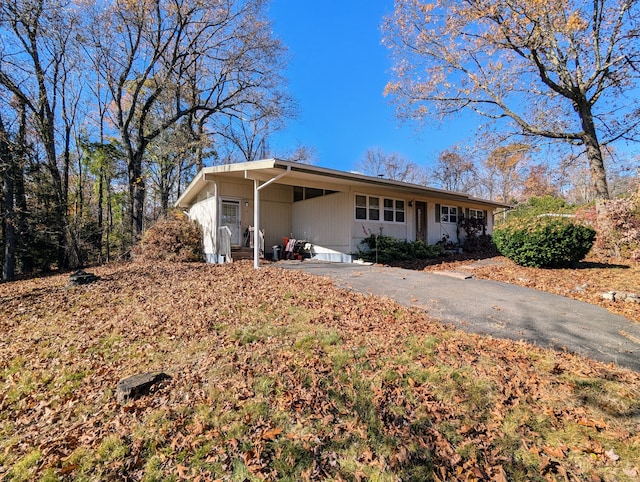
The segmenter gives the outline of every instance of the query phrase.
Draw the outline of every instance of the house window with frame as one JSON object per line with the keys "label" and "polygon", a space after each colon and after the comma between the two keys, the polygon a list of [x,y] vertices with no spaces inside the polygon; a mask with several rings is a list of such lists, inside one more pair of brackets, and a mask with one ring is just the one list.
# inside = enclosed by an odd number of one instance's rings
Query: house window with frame
{"label": "house window with frame", "polygon": [[381,198],[377,196],[355,195],[355,220],[379,221],[401,223],[405,223],[405,201],[391,198]]}
{"label": "house window with frame", "polygon": [[369,215],[368,219],[372,221],[376,221],[380,220],[380,201],[378,197],[369,197]]}
{"label": "house window with frame", "polygon": [[440,205],[440,223],[446,223],[457,224],[458,220],[458,207],[445,205]]}
{"label": "house window with frame", "polygon": [[367,220],[367,196],[361,195],[355,195],[355,218],[358,220]]}
{"label": "house window with frame", "polygon": [[405,201],[401,200],[395,200],[395,221],[399,223],[404,223],[405,221]]}
{"label": "house window with frame", "polygon": [[468,215],[470,219],[479,219],[484,220],[485,218],[485,213],[483,210],[471,209],[470,207],[469,211],[469,215]]}
{"label": "house window with frame", "polygon": [[391,222],[393,222],[395,218],[394,201],[391,199],[384,198],[384,221]]}

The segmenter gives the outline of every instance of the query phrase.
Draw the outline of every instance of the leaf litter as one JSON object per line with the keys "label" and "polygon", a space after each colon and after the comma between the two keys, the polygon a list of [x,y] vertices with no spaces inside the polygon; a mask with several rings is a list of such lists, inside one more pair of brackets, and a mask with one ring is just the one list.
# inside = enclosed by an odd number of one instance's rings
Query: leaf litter
{"label": "leaf litter", "polygon": [[[635,480],[640,469],[640,374],[571,355],[547,351],[527,344],[466,334],[443,325],[418,310],[404,308],[389,300],[338,289],[327,279],[273,267],[256,270],[248,262],[227,265],[130,263],[97,267],[98,283],[69,288],[64,275],[0,284],[0,479],[13,480],[348,480]],[[119,380],[137,373],[163,370],[173,377],[144,396],[119,405],[114,390]]]}
{"label": "leaf litter", "polygon": [[476,277],[515,284],[568,297],[604,307],[613,313],[622,315],[633,321],[640,322],[640,303],[615,301],[603,298],[603,293],[612,292],[632,293],[640,296],[640,263],[624,259],[614,258],[589,257],[573,268],[546,269],[523,267],[504,257],[497,256],[484,265],[477,265],[475,260],[453,260],[442,263],[422,264],[414,264],[406,267],[428,271],[457,270],[470,270]]}

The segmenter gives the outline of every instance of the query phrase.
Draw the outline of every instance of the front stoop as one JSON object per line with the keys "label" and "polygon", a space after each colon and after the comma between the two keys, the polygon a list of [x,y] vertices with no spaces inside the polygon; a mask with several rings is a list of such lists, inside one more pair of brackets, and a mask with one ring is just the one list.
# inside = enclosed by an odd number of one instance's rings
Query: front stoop
{"label": "front stoop", "polygon": [[253,259],[254,255],[254,251],[253,248],[245,247],[231,247],[231,256],[233,261],[244,260],[249,259]]}

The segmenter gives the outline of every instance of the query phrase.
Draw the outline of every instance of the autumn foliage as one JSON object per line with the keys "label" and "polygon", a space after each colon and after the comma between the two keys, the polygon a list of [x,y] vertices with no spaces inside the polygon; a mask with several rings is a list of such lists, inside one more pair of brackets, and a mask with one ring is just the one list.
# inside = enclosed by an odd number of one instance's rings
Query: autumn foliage
{"label": "autumn foliage", "polygon": [[[640,375],[612,366],[515,342],[466,334],[446,327],[417,309],[404,309],[391,300],[338,289],[327,279],[273,267],[254,270],[249,262],[220,265],[153,262],[97,267],[98,282],[69,289],[66,275],[0,284],[0,477],[4,480],[286,480],[290,481],[357,480],[633,480],[639,475],[637,416],[640,405]],[[164,371],[173,377],[141,398],[119,405],[114,392],[119,379],[147,371]]]}
{"label": "autumn foliage", "polygon": [[187,215],[179,211],[172,211],[166,216],[157,221],[154,225],[145,232],[140,243],[136,248],[137,258],[149,261],[170,261],[187,262],[203,260],[203,251],[202,242],[203,236],[201,227],[196,221],[189,219]]}
{"label": "autumn foliage", "polygon": [[578,215],[582,218],[593,223],[599,232],[595,248],[602,254],[615,257],[628,258],[640,262],[640,189],[629,197],[606,201],[602,208],[604,212],[599,218],[594,207],[579,210]]}

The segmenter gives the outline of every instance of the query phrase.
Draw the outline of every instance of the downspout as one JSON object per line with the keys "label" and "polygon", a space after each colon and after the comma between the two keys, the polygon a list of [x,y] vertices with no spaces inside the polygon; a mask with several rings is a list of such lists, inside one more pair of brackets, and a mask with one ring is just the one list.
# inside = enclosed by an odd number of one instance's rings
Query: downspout
{"label": "downspout", "polygon": [[254,179],[254,268],[259,269],[260,231],[260,190],[266,187],[272,183],[280,179],[291,172],[291,167],[288,165],[286,171],[267,181],[264,184],[260,185],[258,179]]}

